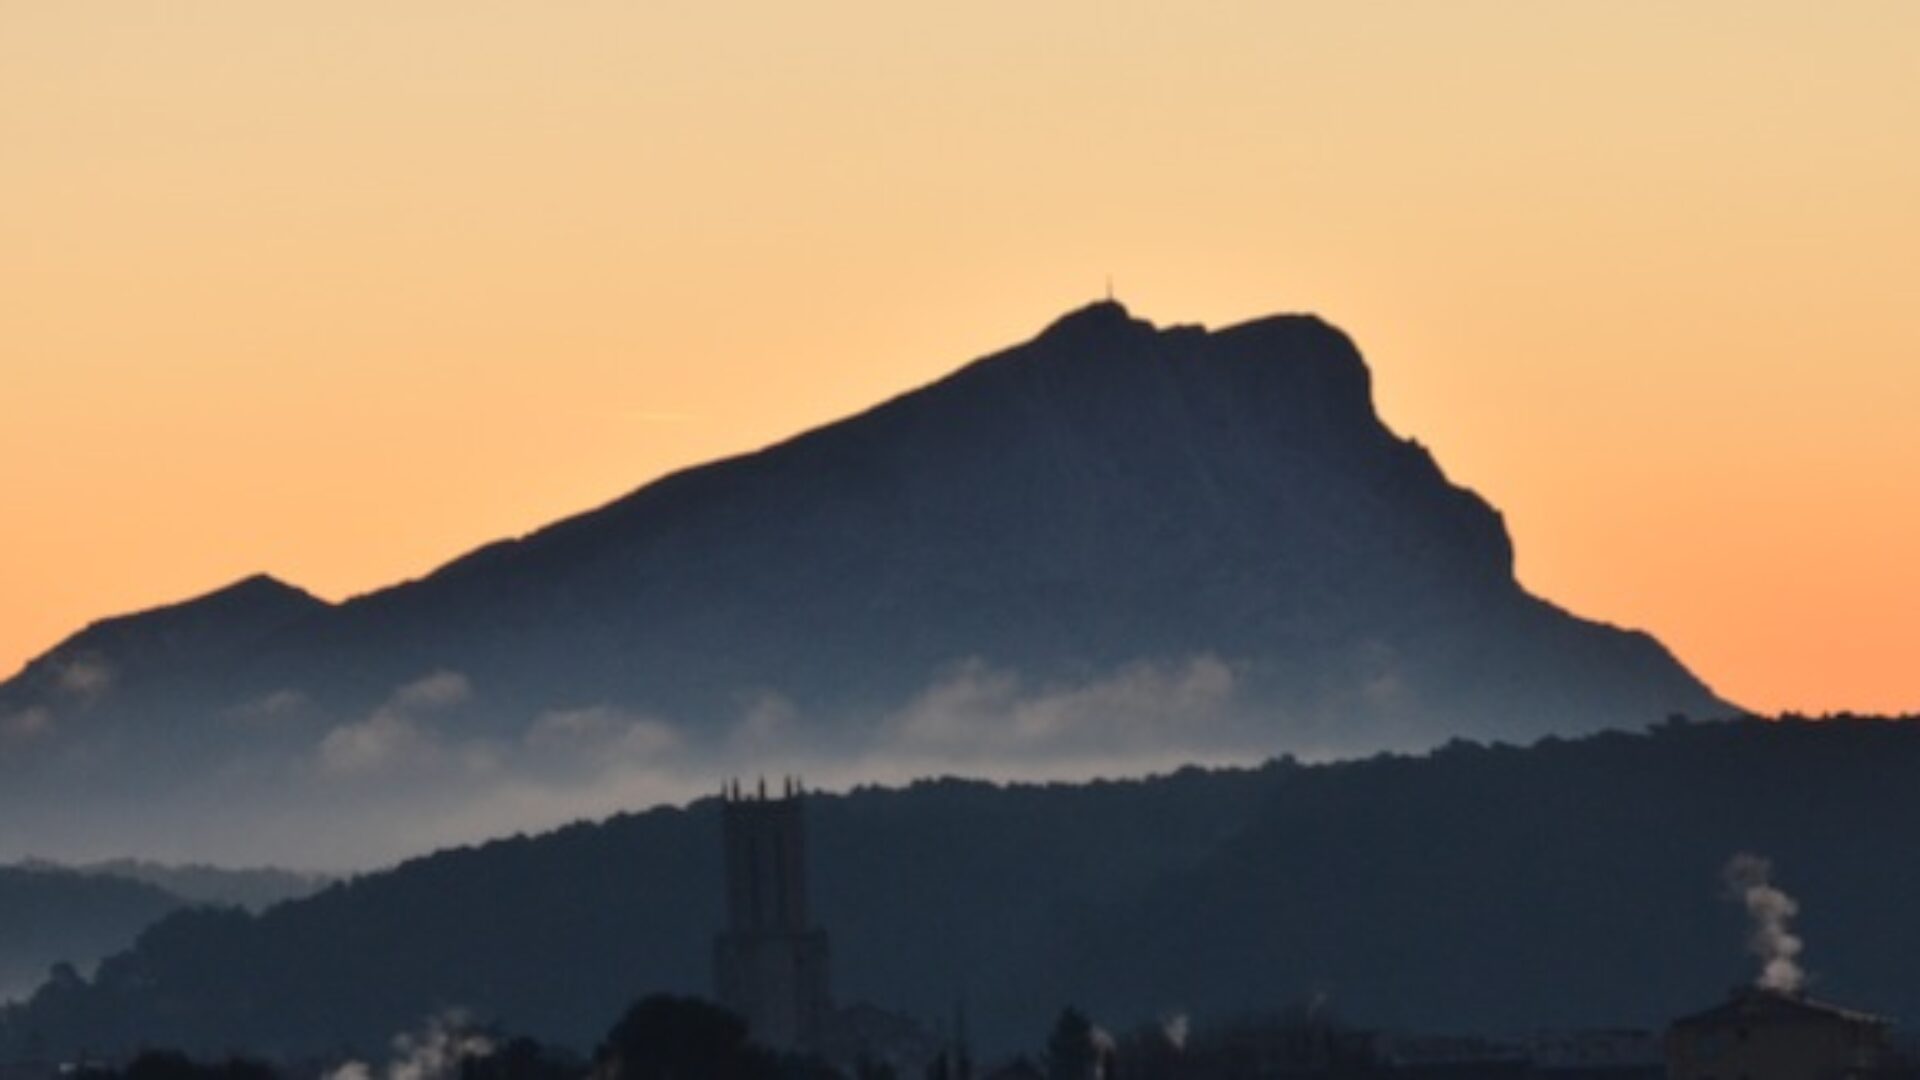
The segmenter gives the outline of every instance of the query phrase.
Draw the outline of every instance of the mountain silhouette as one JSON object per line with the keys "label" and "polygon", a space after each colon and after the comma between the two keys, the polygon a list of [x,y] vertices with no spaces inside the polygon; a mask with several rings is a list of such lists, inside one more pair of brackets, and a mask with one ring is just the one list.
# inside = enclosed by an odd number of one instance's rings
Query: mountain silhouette
{"label": "mountain silhouette", "polygon": [[[864,753],[898,713],[957,672],[1002,673],[1028,687],[1079,687],[1135,665],[1207,663],[1221,687],[1208,701],[1228,717],[1207,727],[1170,718],[1171,753],[1347,753],[1434,745],[1452,736],[1519,738],[1646,724],[1672,713],[1715,714],[1728,708],[1649,636],[1579,619],[1520,588],[1501,517],[1474,493],[1449,483],[1426,449],[1387,430],[1373,409],[1369,370],[1345,334],[1313,316],[1276,316],[1226,328],[1155,327],[1108,301],[1067,314],[1035,338],[874,408],[763,450],[673,474],[603,507],[467,554],[425,577],[334,605],[258,578],[184,606],[100,624],[0,686],[0,718],[33,735],[0,747],[0,764],[57,760],[62,740],[103,739],[148,771],[120,782],[152,791],[238,752],[296,754],[436,672],[462,681],[461,730],[512,741],[550,711],[606,707],[662,719],[687,745],[728,745],[757,706],[773,701],[814,754]],[[267,711],[273,723],[234,722]]]}

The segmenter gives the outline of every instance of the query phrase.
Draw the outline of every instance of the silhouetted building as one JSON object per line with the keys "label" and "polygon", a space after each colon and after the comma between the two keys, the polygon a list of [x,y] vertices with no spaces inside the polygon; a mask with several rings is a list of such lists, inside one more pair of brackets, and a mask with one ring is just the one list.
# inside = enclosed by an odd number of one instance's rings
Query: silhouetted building
{"label": "silhouetted building", "polygon": [[808,909],[803,795],[797,783],[787,781],[779,797],[768,798],[763,780],[756,793],[743,796],[737,783],[726,792],[722,807],[728,923],[715,942],[715,987],[718,1000],[747,1019],[753,1038],[778,1049],[814,1048],[831,1015],[827,933],[811,924]]}
{"label": "silhouetted building", "polygon": [[1667,1073],[1670,1080],[1837,1080],[1874,1075],[1892,1065],[1888,1020],[1808,999],[1802,995],[1742,987],[1723,1005],[1673,1021],[1666,1038]]}

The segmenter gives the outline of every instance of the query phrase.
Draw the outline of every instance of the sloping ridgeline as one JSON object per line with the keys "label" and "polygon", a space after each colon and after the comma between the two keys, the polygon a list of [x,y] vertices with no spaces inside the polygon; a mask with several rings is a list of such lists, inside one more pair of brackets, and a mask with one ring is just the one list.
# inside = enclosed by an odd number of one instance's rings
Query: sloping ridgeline
{"label": "sloping ridgeline", "polygon": [[[1725,897],[1719,871],[1739,851],[1774,858],[1778,882],[1800,899],[1814,990],[1864,1008],[1920,1019],[1920,987],[1906,959],[1920,954],[1920,866],[1912,858],[1912,822],[1920,819],[1920,723],[1839,720],[1680,725],[1516,748],[1457,743],[1424,757],[1180,774],[1141,782],[1003,788],[952,780],[817,798],[810,806],[818,914],[833,935],[837,994],[941,1018],[962,995],[989,1046],[1032,1045],[1062,1002],[1078,1002],[1113,1025],[1184,1008],[1200,1019],[1323,995],[1355,1023],[1481,1031],[1583,1024],[1652,1023],[1713,1001],[1750,972],[1743,912]],[[587,1043],[634,997],[652,990],[704,991],[720,896],[717,811],[711,801],[432,855],[257,915],[185,911],[158,924],[88,984],[50,987],[3,1019],[8,1050],[174,1044],[208,1052],[378,1050],[391,1035],[448,1006],[547,1038]]]}

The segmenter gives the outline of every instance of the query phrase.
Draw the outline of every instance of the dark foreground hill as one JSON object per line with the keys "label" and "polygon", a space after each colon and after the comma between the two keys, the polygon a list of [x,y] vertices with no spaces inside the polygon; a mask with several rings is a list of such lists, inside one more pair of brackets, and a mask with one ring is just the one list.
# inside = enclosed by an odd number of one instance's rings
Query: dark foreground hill
{"label": "dark foreground hill", "polygon": [[[476,551],[423,578],[334,606],[264,578],[173,608],[98,625],[0,686],[0,849],[80,833],[123,850],[196,836],[226,859],[285,859],[319,817],[367,844],[423,817],[422,791],[452,800],[501,783],[446,764],[479,761],[524,781],[533,756],[608,759],[608,738],[643,765],[719,778],[743,744],[762,755],[800,748],[834,762],[872,756],[991,772],[1004,761],[1258,759],[1285,751],[1322,755],[1431,747],[1452,736],[1517,739],[1650,724],[1673,712],[1713,716],[1725,707],[1652,638],[1576,618],[1522,590],[1501,517],[1475,494],[1449,483],[1426,449],[1389,431],[1374,412],[1369,371],[1347,336],[1312,316],[1279,316],[1221,329],[1157,328],[1106,302],[1065,316],[1036,338],[864,413],[761,451],[669,476],[605,507]],[[1049,694],[1036,723],[1002,723],[1028,692]],[[236,849],[237,826],[286,834]]]}
{"label": "dark foreground hill", "polygon": [[[1920,804],[1920,722],[1841,721],[1686,724],[1518,748],[1455,743],[1427,756],[1177,774],[1147,781],[1005,788],[957,780],[815,798],[810,804],[817,914],[832,932],[837,994],[941,1018],[963,997],[985,1043],[1032,1045],[1062,1002],[1077,1002],[1113,1026],[1182,1009],[1204,1019],[1318,996],[1356,1023],[1485,1032],[1577,1025],[1650,1024],[1714,1001],[1751,972],[1744,912],[1725,895],[1721,870],[1739,852],[1773,858],[1779,883],[1800,900],[1813,990],[1852,1005],[1920,1019],[1920,986],[1908,961],[1920,952],[1920,865],[1911,857]],[[51,987],[0,1021],[4,1043],[72,1049],[166,1043],[209,1052],[373,1050],[425,1017],[455,1006],[520,1031],[581,1044],[600,1033],[625,1003],[649,990],[704,991],[720,896],[717,807],[710,801],[438,854],[254,915],[189,911],[162,921],[88,984]]]}

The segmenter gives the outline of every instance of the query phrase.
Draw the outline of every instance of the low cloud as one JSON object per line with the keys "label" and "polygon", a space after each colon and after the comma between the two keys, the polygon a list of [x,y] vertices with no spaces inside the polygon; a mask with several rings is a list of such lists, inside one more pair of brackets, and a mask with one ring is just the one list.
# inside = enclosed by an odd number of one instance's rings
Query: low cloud
{"label": "low cloud", "polygon": [[362,777],[395,771],[407,767],[436,767],[449,757],[432,723],[432,717],[470,701],[472,689],[464,675],[446,671],[433,673],[399,688],[364,720],[337,726],[324,735],[317,752],[321,772],[338,777]]}
{"label": "low cloud", "polygon": [[897,783],[933,775],[967,775],[1000,780],[1076,779],[1143,774],[1195,762],[1208,764],[1257,759],[1265,750],[1237,707],[1238,680],[1230,665],[1211,655],[1176,662],[1130,664],[1083,682],[1038,682],[976,660],[958,665],[899,707],[861,725],[843,716],[814,716],[777,692],[744,695],[733,722],[704,737],[663,717],[605,704],[547,711],[531,722],[486,786],[445,804],[441,815],[415,816],[415,824],[443,844],[698,797],[728,778],[803,774],[816,789],[843,789],[866,783]]}
{"label": "low cloud", "polygon": [[312,708],[312,704],[306,695],[296,690],[282,689],[242,703],[229,709],[226,714],[227,718],[242,725],[265,727],[275,726],[299,718]]}
{"label": "low cloud", "polygon": [[388,707],[401,710],[439,710],[462,704],[472,699],[471,685],[465,676],[456,672],[440,671],[400,687],[389,700]]}
{"label": "low cloud", "polygon": [[682,738],[669,723],[646,714],[602,704],[583,708],[550,711],[539,716],[528,728],[523,737],[524,747],[538,754],[567,756],[588,755],[599,761],[655,761],[681,748]]}
{"label": "low cloud", "polygon": [[1244,705],[1241,678],[1229,663],[1208,654],[1182,660],[1128,664],[1082,681],[1041,681],[975,659],[956,665],[898,707],[859,723],[842,716],[813,716],[775,694],[749,699],[721,745],[689,758],[681,774],[705,775],[710,785],[728,777],[802,775],[816,789],[844,789],[871,783],[894,784],[932,776],[960,775],[1000,781],[1078,780],[1143,775],[1191,764],[1210,765],[1257,761],[1271,752],[1270,729]]}
{"label": "low cloud", "polygon": [[783,754],[795,740],[803,738],[800,711],[790,699],[775,693],[763,692],[751,696],[727,738],[727,749],[733,755],[750,759],[758,756]]}
{"label": "low cloud", "polygon": [[[715,792],[726,778],[798,774],[820,791],[954,774],[1004,782],[1134,776],[1181,767],[1255,761],[1270,752],[1271,715],[1247,708],[1247,676],[1215,656],[1128,664],[1081,680],[1043,680],[979,661],[958,664],[894,706],[859,715],[814,712],[789,697],[767,690],[740,694],[730,716],[682,718],[611,702],[568,704],[513,714],[482,694],[460,672],[438,671],[394,687],[376,708],[320,728],[324,707],[290,690],[271,693],[228,712],[290,739],[259,739],[194,791],[177,792],[130,821],[121,814],[85,826],[121,847],[132,844],[180,858],[288,862],[346,871],[443,847],[692,799]],[[44,732],[56,718],[45,710],[0,718],[0,746]],[[86,836],[65,817],[61,822],[17,827]],[[245,816],[231,813],[236,804],[258,808]]]}
{"label": "low cloud", "polygon": [[1088,683],[1029,688],[1019,674],[970,661],[928,689],[882,726],[881,752],[962,762],[988,762],[1012,756],[1021,760],[1070,758],[1182,747],[1199,750],[1223,736],[1236,687],[1234,672],[1218,658],[1202,655],[1179,664],[1135,663]]}
{"label": "low cloud", "polygon": [[91,702],[105,693],[114,681],[114,671],[106,661],[94,656],[79,656],[59,661],[55,674],[55,685],[62,694],[83,702]]}
{"label": "low cloud", "polygon": [[17,712],[0,716],[0,743],[23,743],[35,740],[51,732],[54,725],[53,711],[44,706],[36,705]]}
{"label": "low cloud", "polygon": [[968,775],[997,780],[1078,779],[1142,774],[1181,766],[1257,759],[1264,750],[1238,707],[1239,680],[1231,666],[1212,655],[1177,661],[1126,665],[1085,681],[1039,681],[977,661],[959,664],[897,708],[866,719],[812,714],[776,692],[743,695],[730,724],[690,729],[665,716],[606,703],[550,709],[531,718],[513,737],[459,737],[451,714],[471,703],[466,681],[444,674],[403,687],[367,719],[329,732],[322,749],[330,774],[378,784],[405,801],[405,836],[386,835],[400,854],[700,797],[730,777],[804,775],[812,788],[843,789],[867,783],[898,783],[933,775]]}

